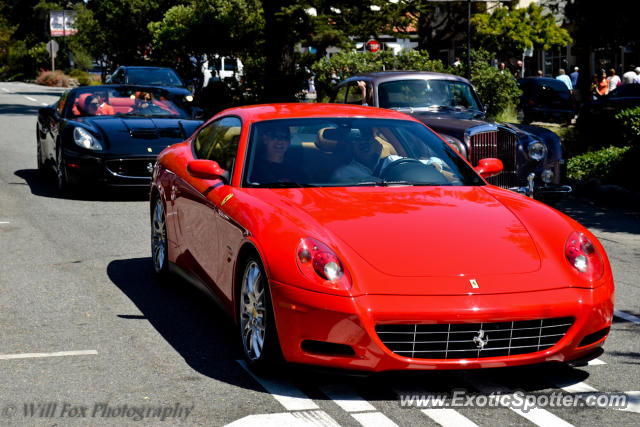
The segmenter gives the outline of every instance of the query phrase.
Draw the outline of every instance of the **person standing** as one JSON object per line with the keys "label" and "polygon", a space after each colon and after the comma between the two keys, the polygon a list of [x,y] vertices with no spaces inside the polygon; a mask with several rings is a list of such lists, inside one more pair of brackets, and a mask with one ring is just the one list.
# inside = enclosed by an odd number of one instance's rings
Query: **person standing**
{"label": "person standing", "polygon": [[597,86],[597,90],[598,96],[603,96],[608,94],[609,92],[608,87],[609,89],[609,83],[607,79],[606,72],[603,68],[598,78]]}
{"label": "person standing", "polygon": [[575,66],[577,67],[574,67],[574,70],[570,75],[571,82],[574,89],[576,88],[578,84],[579,74],[579,67]]}
{"label": "person standing", "polygon": [[616,89],[621,83],[620,77],[616,75],[616,72],[614,68],[611,68],[609,71],[610,76],[607,78],[608,80],[609,85],[608,90],[610,92]]}
{"label": "person standing", "polygon": [[566,85],[570,92],[571,91],[573,90],[573,86],[570,77],[566,75],[565,70],[561,68],[560,70],[559,68],[559,75],[555,78],[558,80],[562,81]]}
{"label": "person standing", "polygon": [[628,69],[628,71],[623,74],[622,79],[622,84],[630,84],[634,83],[634,81],[638,76],[638,75],[635,70],[635,65],[631,65]]}

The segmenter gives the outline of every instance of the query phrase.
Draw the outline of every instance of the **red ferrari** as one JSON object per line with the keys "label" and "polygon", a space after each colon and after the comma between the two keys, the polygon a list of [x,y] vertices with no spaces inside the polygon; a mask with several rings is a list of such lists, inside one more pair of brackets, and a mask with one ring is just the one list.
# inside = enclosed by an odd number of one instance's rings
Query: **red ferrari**
{"label": "red ferrari", "polygon": [[586,228],[550,207],[516,193],[486,184],[485,178],[501,173],[502,165],[498,159],[483,159],[475,169],[440,137],[419,121],[399,112],[359,106],[311,104],[275,104],[228,109],[216,115],[187,140],[163,150],[155,166],[150,195],[152,264],[162,280],[172,273],[206,289],[234,317],[247,364],[259,372],[278,360],[366,371],[502,367],[547,362],[584,362],[599,355],[612,323],[614,282],[604,248]]}

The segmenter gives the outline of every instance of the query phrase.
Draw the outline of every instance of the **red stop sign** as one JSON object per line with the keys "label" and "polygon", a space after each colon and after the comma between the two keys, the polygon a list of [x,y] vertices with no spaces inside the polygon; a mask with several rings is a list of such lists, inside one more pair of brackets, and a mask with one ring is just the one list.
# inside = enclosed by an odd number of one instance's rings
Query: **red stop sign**
{"label": "red stop sign", "polygon": [[370,40],[366,43],[366,47],[368,51],[372,52],[376,52],[380,50],[380,44],[378,41],[374,40]]}

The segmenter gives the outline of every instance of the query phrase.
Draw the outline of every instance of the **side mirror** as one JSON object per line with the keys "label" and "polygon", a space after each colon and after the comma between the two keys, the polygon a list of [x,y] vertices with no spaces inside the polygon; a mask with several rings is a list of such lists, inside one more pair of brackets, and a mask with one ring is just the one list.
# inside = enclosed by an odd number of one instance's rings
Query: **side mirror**
{"label": "side mirror", "polygon": [[187,166],[187,170],[190,175],[196,178],[212,180],[221,179],[225,183],[229,183],[229,172],[221,168],[217,162],[209,160],[193,160],[188,162]]}
{"label": "side mirror", "polygon": [[490,177],[495,176],[501,173],[503,169],[503,165],[502,161],[496,158],[485,158],[480,160],[478,165],[474,169],[485,179]]}

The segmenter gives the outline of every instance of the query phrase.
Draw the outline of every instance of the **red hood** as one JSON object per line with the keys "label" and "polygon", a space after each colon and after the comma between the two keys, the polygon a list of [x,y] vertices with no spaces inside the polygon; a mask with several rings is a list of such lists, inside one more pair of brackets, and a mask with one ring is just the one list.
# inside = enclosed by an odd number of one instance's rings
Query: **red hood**
{"label": "red hood", "polygon": [[475,275],[496,275],[532,272],[539,270],[541,261],[535,245],[529,233],[516,216],[481,187],[424,187],[368,188],[339,188],[297,189],[278,191],[281,201],[304,212],[361,256],[364,260],[380,272],[393,276],[420,277]]}

